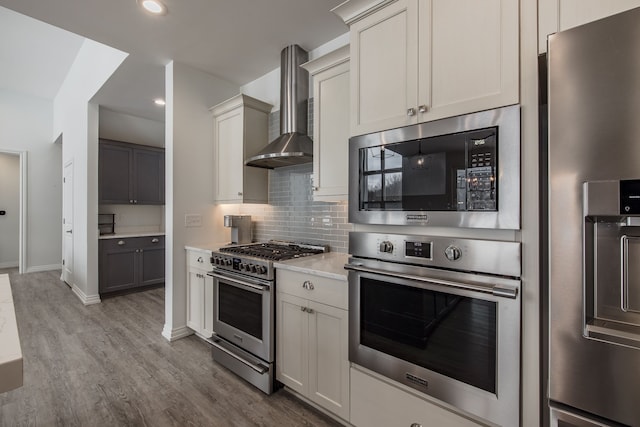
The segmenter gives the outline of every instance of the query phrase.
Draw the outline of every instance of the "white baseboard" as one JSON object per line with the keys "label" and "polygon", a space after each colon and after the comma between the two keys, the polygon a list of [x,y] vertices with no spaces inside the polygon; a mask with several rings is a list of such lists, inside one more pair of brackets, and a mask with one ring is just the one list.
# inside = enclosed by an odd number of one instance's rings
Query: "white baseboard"
{"label": "white baseboard", "polygon": [[194,331],[186,326],[184,326],[177,328],[171,328],[171,325],[165,324],[162,332],[162,336],[169,341],[174,341],[188,336],[194,334]]}
{"label": "white baseboard", "polygon": [[0,263],[0,269],[18,267],[18,261],[14,261],[16,262],[4,262]]}
{"label": "white baseboard", "polygon": [[89,305],[96,304],[101,302],[100,296],[98,295],[92,295],[88,296],[75,284],[74,283],[71,287],[73,292],[81,300],[84,305]]}
{"label": "white baseboard", "polygon": [[62,268],[61,264],[53,264],[49,265],[44,265],[28,267],[26,270],[26,273],[42,272],[54,270],[59,270]]}

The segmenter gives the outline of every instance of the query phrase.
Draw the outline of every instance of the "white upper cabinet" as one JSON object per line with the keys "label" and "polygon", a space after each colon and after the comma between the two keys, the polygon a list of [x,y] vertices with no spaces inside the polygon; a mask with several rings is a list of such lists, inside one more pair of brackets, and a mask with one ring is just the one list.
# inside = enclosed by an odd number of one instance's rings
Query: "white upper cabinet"
{"label": "white upper cabinet", "polygon": [[313,196],[315,201],[325,201],[346,200],[348,195],[348,158],[349,118],[350,107],[349,98],[349,46],[345,46],[302,65],[309,72],[313,79],[314,108],[313,131],[314,146],[313,151]]}
{"label": "white upper cabinet", "polygon": [[268,115],[272,109],[271,105],[245,95],[240,94],[210,109],[213,115],[214,170],[214,203],[268,203],[268,170],[259,168],[244,166],[244,160],[256,153],[268,143]]}
{"label": "white upper cabinet", "polygon": [[358,135],[517,103],[519,99],[519,13],[518,2],[514,0],[398,0],[353,21],[351,28],[351,135]]}
{"label": "white upper cabinet", "polygon": [[634,8],[640,7],[640,0],[539,0],[539,53],[547,52],[547,36],[556,32],[561,31],[581,25]]}

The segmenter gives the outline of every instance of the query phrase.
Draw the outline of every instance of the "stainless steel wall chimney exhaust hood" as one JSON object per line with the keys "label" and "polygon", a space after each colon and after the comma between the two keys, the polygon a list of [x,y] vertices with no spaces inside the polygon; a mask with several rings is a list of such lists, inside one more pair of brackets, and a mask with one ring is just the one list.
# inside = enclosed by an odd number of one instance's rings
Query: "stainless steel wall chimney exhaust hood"
{"label": "stainless steel wall chimney exhaust hood", "polygon": [[307,135],[308,76],[308,72],[299,66],[308,60],[308,53],[298,45],[292,45],[285,48],[281,53],[281,96],[280,119],[280,136],[270,143],[258,153],[244,162],[248,166],[272,169],[279,167],[308,163],[313,160],[313,142]]}

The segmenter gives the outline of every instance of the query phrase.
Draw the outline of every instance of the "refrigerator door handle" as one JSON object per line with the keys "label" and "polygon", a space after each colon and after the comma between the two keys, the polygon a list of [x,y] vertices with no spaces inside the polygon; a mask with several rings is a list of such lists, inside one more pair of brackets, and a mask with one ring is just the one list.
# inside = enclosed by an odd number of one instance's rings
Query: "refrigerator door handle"
{"label": "refrigerator door handle", "polygon": [[621,300],[621,309],[624,313],[628,311],[628,235],[622,235],[620,239],[621,243],[621,261],[620,265],[621,293],[620,292]]}

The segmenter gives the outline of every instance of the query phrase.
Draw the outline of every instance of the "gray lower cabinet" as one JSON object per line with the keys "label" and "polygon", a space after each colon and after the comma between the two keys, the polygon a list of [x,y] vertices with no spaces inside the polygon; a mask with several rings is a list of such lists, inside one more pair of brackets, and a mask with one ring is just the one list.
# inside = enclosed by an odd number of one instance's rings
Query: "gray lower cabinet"
{"label": "gray lower cabinet", "polygon": [[165,283],[165,245],[164,236],[150,236],[142,237],[103,239],[99,241],[99,293],[103,294]]}
{"label": "gray lower cabinet", "polygon": [[165,168],[164,149],[144,146],[111,140],[100,139],[99,150],[99,204],[133,204],[160,205],[165,203]]}

